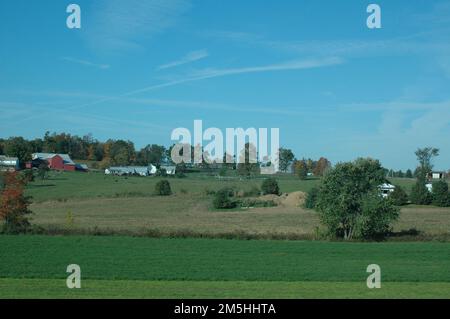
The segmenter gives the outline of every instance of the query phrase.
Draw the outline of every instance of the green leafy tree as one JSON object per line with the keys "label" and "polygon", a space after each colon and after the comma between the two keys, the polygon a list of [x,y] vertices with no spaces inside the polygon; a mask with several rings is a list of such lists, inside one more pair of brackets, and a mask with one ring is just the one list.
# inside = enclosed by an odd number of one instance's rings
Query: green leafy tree
{"label": "green leafy tree", "polygon": [[405,174],[405,177],[408,178],[413,178],[413,174],[411,170],[409,169],[408,169]]}
{"label": "green leafy tree", "polygon": [[153,145],[148,145],[140,150],[137,155],[136,162],[139,165],[143,165],[145,166],[149,164],[158,165],[160,165],[163,161],[165,159],[166,151],[165,147],[160,145],[152,144]]}
{"label": "green leafy tree", "polygon": [[[385,182],[385,172],[378,160],[360,158],[353,162],[341,163],[337,164],[335,168],[329,170],[323,179],[320,187],[316,206],[319,212],[321,222],[327,227],[330,234],[346,239],[375,237],[382,236],[391,223],[398,217],[398,210],[392,202],[381,197],[379,191],[379,185]],[[379,214],[384,216],[377,216]]]}
{"label": "green leafy tree", "polygon": [[356,221],[356,235],[361,238],[368,239],[382,239],[392,230],[391,224],[398,219],[400,211],[399,208],[395,207],[391,200],[382,198],[376,190],[375,192],[371,192],[363,196],[361,202],[361,212]]}
{"label": "green leafy tree", "polygon": [[442,207],[446,207],[450,206],[450,197],[449,188],[447,182],[443,181],[438,181],[434,183],[433,182],[432,195],[432,204],[436,206]]}
{"label": "green leafy tree", "polygon": [[420,175],[416,182],[416,183],[412,188],[410,196],[411,201],[413,204],[422,205],[430,205],[432,202],[432,195],[426,186],[426,182],[425,178],[421,175]]}
{"label": "green leafy tree", "polygon": [[6,140],[5,145],[5,153],[9,156],[16,157],[18,158],[21,165],[22,165],[27,161],[31,160],[31,148],[29,142],[24,139],[25,138],[19,137],[13,137]]}
{"label": "green leafy tree", "polygon": [[398,185],[396,185],[394,191],[389,194],[389,197],[395,205],[400,206],[402,206],[408,204],[408,200],[409,200],[408,196],[404,189]]}
{"label": "green leafy tree", "polygon": [[279,151],[279,167],[282,172],[287,172],[290,166],[293,163],[295,156],[291,149],[280,148]]}
{"label": "green leafy tree", "polygon": [[294,166],[295,170],[295,174],[300,178],[298,179],[304,180],[307,178],[308,170],[306,161],[303,159],[304,160],[299,160],[295,162]]}
{"label": "green leafy tree", "polygon": [[258,175],[260,173],[260,169],[259,164],[255,161],[257,160],[256,147],[250,143],[246,143],[243,150],[241,151],[240,158],[239,162],[237,166],[237,170],[239,175],[249,177],[254,175]]}
{"label": "green leafy tree", "polygon": [[46,161],[41,161],[38,167],[37,174],[37,176],[42,180],[44,180],[48,178],[48,174],[50,170],[47,162]]}
{"label": "green leafy tree", "polygon": [[428,174],[432,171],[433,167],[432,160],[433,158],[438,156],[439,154],[439,149],[431,147],[426,147],[424,148],[419,148],[415,153],[416,156],[419,162],[419,166],[418,175],[420,178],[425,179],[427,175]]}
{"label": "green leafy tree", "polygon": [[317,204],[319,192],[319,188],[315,187],[314,187],[308,191],[307,194],[305,201],[305,205],[304,203],[305,208],[311,209],[315,209]]}
{"label": "green leafy tree", "polygon": [[110,157],[113,165],[128,165],[132,163],[135,159],[135,154],[134,145],[131,141],[117,140],[112,142],[109,152]]}
{"label": "green leafy tree", "polygon": [[270,194],[279,195],[280,193],[280,191],[278,183],[276,179],[272,178],[267,178],[262,182],[261,189],[264,195],[266,194]]}

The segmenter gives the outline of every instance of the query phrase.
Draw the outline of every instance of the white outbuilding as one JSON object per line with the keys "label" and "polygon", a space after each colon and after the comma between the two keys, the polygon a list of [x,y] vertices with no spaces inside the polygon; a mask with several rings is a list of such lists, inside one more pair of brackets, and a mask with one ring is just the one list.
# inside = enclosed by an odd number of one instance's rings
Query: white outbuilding
{"label": "white outbuilding", "polygon": [[380,184],[379,188],[381,192],[381,194],[383,198],[387,198],[395,189],[395,185],[393,185],[389,183],[385,183],[381,185]]}

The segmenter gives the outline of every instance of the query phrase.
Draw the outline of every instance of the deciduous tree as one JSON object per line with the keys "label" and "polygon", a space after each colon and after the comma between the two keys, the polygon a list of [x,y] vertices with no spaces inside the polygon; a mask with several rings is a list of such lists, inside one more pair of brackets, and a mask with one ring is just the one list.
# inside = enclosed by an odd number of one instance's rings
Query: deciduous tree
{"label": "deciduous tree", "polygon": [[294,166],[295,170],[295,174],[302,180],[306,179],[307,178],[308,170],[306,161],[303,159],[304,160],[299,160],[295,162]]}
{"label": "deciduous tree", "polygon": [[359,159],[353,162],[341,163],[337,164],[335,168],[329,170],[322,181],[319,192],[317,196],[317,202],[316,206],[319,212],[320,220],[328,229],[331,235],[342,237],[345,239],[374,237],[383,236],[393,221],[398,217],[399,210],[394,205],[391,201],[382,198],[379,191],[379,185],[385,182],[385,173],[379,161],[371,159]]}
{"label": "deciduous tree", "polygon": [[290,149],[280,148],[279,151],[279,167],[282,172],[287,172],[295,157],[294,153]]}
{"label": "deciduous tree", "polygon": [[415,153],[416,156],[419,162],[419,169],[418,173],[421,177],[425,179],[427,175],[428,174],[432,171],[433,167],[432,160],[433,158],[438,156],[439,154],[439,149],[431,147],[426,147],[424,148],[419,148]]}
{"label": "deciduous tree", "polygon": [[326,171],[331,167],[331,162],[327,159],[323,157],[321,157],[317,162],[315,166],[313,171],[314,175],[319,176],[323,176]]}
{"label": "deciduous tree", "polygon": [[17,172],[7,172],[5,175],[4,188],[1,193],[0,206],[0,219],[4,220],[3,232],[10,233],[18,233],[25,232],[30,225],[28,218],[28,215],[32,213],[28,208],[30,203],[29,198],[24,195],[24,180],[20,178]]}

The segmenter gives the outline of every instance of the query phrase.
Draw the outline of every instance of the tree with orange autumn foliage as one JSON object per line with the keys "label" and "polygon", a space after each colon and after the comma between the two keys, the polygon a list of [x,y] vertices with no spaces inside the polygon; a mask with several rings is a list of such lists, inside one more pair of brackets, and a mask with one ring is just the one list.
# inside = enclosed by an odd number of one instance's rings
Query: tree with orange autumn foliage
{"label": "tree with orange autumn foliage", "polygon": [[313,171],[314,175],[317,176],[323,176],[326,171],[331,167],[331,162],[327,159],[323,157],[321,157],[317,162]]}
{"label": "tree with orange autumn foliage", "polygon": [[21,178],[17,172],[6,172],[4,178],[4,186],[0,198],[0,220],[4,221],[3,228],[3,233],[21,233],[27,230],[30,225],[27,215],[31,214],[31,211],[27,208],[30,203],[29,198],[24,195],[25,180]]}

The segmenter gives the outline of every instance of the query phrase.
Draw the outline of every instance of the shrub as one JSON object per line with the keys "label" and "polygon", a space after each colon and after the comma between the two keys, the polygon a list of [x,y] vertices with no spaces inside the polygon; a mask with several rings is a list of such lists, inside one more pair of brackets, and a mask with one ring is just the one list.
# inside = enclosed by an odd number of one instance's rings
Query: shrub
{"label": "shrub", "polygon": [[261,187],[262,192],[265,196],[267,194],[272,194],[279,195],[280,193],[278,182],[273,178],[268,178],[264,180]]}
{"label": "shrub", "polygon": [[406,205],[408,202],[408,196],[404,189],[397,185],[396,185],[394,190],[389,196],[390,199],[395,205],[400,206]]}
{"label": "shrub", "polygon": [[28,169],[21,172],[21,177],[26,185],[28,183],[34,181],[34,175],[32,170],[30,169]]}
{"label": "shrub", "polygon": [[361,215],[358,219],[357,224],[357,237],[368,239],[382,239],[391,229],[390,224],[399,217],[399,208],[392,205],[391,201],[380,197],[378,193],[374,192],[365,196],[362,201],[361,211]]}
{"label": "shrub", "polygon": [[176,171],[175,176],[175,177],[180,178],[185,178],[186,176],[186,174],[182,171]]}
{"label": "shrub", "polygon": [[155,176],[160,177],[167,177],[167,173],[166,169],[162,168],[160,169],[158,169],[155,175]]}
{"label": "shrub", "polygon": [[172,193],[169,181],[167,180],[160,180],[155,186],[155,191],[157,195],[163,196],[167,196],[172,194]]}
{"label": "shrub", "polygon": [[244,191],[244,197],[259,196],[261,192],[259,188],[255,186],[252,186],[250,190],[248,190]]}
{"label": "shrub", "polygon": [[239,201],[239,206],[243,208],[254,207],[274,207],[278,205],[273,201],[271,200],[266,200],[250,199],[243,199]]}
{"label": "shrub", "polygon": [[208,188],[205,188],[204,190],[204,194],[208,196],[215,195],[216,193],[217,192]]}
{"label": "shrub", "polygon": [[314,187],[307,192],[307,195],[305,201],[304,207],[309,209],[313,209],[316,207],[319,191],[319,189],[315,187]]}
{"label": "shrub", "polygon": [[432,195],[427,188],[425,183],[425,179],[419,178],[415,185],[412,187],[410,198],[412,203],[419,205],[430,205],[432,202]]}
{"label": "shrub", "polygon": [[444,181],[439,181],[434,183],[433,182],[432,197],[433,197],[432,201],[433,205],[435,205],[441,207],[446,207],[450,206],[450,197],[448,184]]}
{"label": "shrub", "polygon": [[223,188],[216,192],[214,196],[213,204],[214,208],[219,209],[226,209],[235,208],[237,205],[236,201],[233,199],[234,193],[233,189],[229,188]]}

